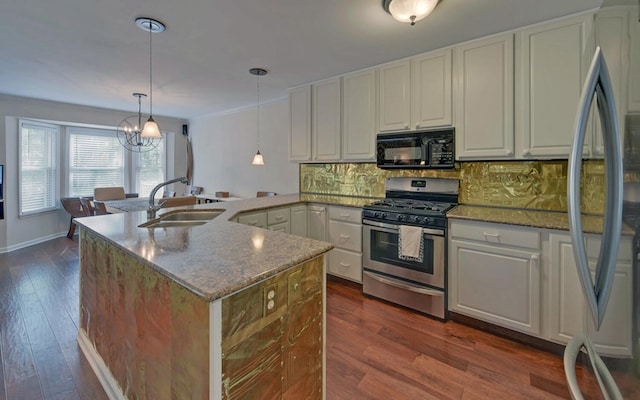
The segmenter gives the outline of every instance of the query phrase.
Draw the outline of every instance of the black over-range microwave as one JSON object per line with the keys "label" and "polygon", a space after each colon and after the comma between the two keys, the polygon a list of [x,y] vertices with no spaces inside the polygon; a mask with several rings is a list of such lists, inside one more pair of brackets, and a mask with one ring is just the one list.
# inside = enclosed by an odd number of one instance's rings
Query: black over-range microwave
{"label": "black over-range microwave", "polygon": [[417,169],[430,168],[454,168],[455,154],[455,128],[442,128],[436,130],[403,132],[397,133],[381,133],[377,135],[377,167],[382,168],[413,168]]}

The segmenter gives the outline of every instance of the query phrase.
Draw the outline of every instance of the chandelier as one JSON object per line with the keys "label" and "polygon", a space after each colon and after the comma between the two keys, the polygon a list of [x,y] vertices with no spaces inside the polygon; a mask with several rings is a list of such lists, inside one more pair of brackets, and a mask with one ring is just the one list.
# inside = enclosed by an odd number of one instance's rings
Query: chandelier
{"label": "chandelier", "polygon": [[121,145],[130,151],[140,153],[148,151],[156,148],[162,138],[151,137],[143,135],[143,127],[144,119],[146,119],[141,112],[141,100],[148,95],[141,93],[133,93],[133,96],[138,98],[138,114],[126,117],[119,125],[117,129],[117,136]]}
{"label": "chandelier", "polygon": [[149,90],[150,110],[148,118],[142,126],[141,99],[147,94],[137,93],[133,93],[133,96],[138,98],[138,115],[125,118],[120,124],[117,129],[117,135],[120,142],[126,149],[135,152],[145,152],[157,147],[159,142],[162,138],[160,128],[153,118],[152,114],[153,98],[153,92],[152,79],[153,75],[152,62],[152,33],[157,33],[165,31],[166,27],[162,22],[148,17],[140,17],[135,19],[136,25],[141,29],[149,32]]}
{"label": "chandelier", "polygon": [[259,149],[260,145],[260,92],[259,77],[267,74],[267,70],[263,68],[250,68],[249,73],[256,76],[256,93],[257,97],[256,106],[256,125],[257,147],[257,151],[253,158],[252,165],[264,165],[264,159]]}

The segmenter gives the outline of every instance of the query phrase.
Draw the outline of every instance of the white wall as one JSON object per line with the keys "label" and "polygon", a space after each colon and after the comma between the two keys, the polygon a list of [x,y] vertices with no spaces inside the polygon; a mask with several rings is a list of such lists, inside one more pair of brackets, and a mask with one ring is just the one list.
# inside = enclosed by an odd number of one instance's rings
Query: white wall
{"label": "white wall", "polygon": [[[62,209],[56,212],[45,213],[25,218],[18,218],[18,118],[28,118],[69,123],[91,124],[116,127],[125,117],[136,113],[135,104],[132,105],[132,112],[125,112],[33,99],[0,94],[0,163],[5,165],[4,195],[5,201],[5,219],[0,221],[0,253],[13,250],[48,239],[66,234],[69,226],[69,215]],[[181,135],[183,119],[155,117],[163,131],[174,132],[175,143],[173,147],[168,145],[167,177],[172,178],[176,174],[184,174],[186,170],[186,139]],[[178,188],[177,192],[185,189]]]}
{"label": "white wall", "polygon": [[203,187],[205,193],[214,193],[218,191],[228,191],[231,196],[244,197],[255,197],[257,191],[273,191],[282,194],[299,192],[299,171],[298,164],[288,162],[288,145],[289,119],[288,100],[260,105],[260,150],[265,160],[265,166],[254,166],[251,163],[257,147],[256,107],[222,115],[194,120],[190,121],[190,130],[194,151],[194,185]]}

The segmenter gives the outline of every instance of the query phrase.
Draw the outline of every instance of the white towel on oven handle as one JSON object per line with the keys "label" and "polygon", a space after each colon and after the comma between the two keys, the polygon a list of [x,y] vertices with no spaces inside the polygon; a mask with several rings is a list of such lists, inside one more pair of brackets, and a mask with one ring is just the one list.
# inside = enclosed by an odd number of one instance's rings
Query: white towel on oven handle
{"label": "white towel on oven handle", "polygon": [[421,227],[402,225],[399,227],[398,244],[398,257],[403,260],[407,260],[421,262],[423,261],[424,244],[423,241],[423,231]]}

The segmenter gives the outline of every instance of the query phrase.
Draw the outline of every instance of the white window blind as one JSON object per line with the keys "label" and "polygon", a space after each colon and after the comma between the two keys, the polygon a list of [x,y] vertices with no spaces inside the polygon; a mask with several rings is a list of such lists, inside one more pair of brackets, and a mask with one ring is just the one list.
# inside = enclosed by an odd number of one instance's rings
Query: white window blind
{"label": "white window blind", "polygon": [[125,186],[125,150],[120,144],[114,132],[83,128],[69,128],[68,144],[69,178],[68,187],[70,196],[93,196],[93,191],[95,187]]}
{"label": "white window blind", "polygon": [[137,152],[135,182],[136,190],[140,197],[148,197],[152,189],[158,184],[164,181],[165,173],[165,140],[163,138],[155,149],[140,153]]}
{"label": "white window blind", "polygon": [[57,197],[58,157],[58,148],[59,126],[20,120],[20,126],[19,145],[20,149],[19,158],[19,191],[19,215],[22,216],[52,210],[58,207]]}

